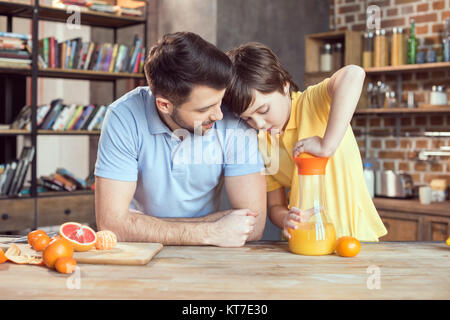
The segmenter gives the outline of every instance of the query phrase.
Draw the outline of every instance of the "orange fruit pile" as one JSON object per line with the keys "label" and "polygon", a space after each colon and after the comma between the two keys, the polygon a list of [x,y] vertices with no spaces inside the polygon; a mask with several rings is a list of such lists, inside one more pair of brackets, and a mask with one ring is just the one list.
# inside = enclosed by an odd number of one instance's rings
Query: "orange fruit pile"
{"label": "orange fruit pile", "polygon": [[73,257],[74,251],[86,251],[95,246],[99,250],[108,250],[114,247],[117,242],[117,237],[112,231],[104,230],[97,233],[89,227],[75,222],[70,222],[62,224],[59,230],[59,235],[50,238],[44,230],[35,230],[30,232],[27,237],[29,245],[36,251],[42,252],[42,257],[35,255],[27,255],[23,254],[18,246],[14,244],[10,246],[6,252],[0,249],[0,264],[9,261],[19,264],[26,264],[43,265],[56,270],[61,273],[71,273],[75,270],[77,263]]}

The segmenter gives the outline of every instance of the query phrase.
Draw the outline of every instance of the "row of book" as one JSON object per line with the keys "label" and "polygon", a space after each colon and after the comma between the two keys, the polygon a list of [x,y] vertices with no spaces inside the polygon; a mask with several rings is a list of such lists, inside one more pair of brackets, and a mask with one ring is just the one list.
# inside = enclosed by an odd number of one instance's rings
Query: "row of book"
{"label": "row of book", "polygon": [[143,39],[137,35],[135,35],[132,46],[127,46],[123,44],[101,43],[82,41],[81,37],[59,42],[53,37],[49,37],[39,40],[39,49],[40,63],[43,68],[55,68],[85,70],[109,72],[143,73],[145,58],[145,48],[143,45]]}
{"label": "row of book", "polygon": [[55,173],[49,175],[45,175],[40,177],[37,182],[38,186],[41,186],[45,188],[50,191],[71,191],[87,189],[90,188],[86,180],[77,177],[66,169],[62,168],[58,168]]}
{"label": "row of book", "polygon": [[[38,106],[36,122],[38,129],[45,130],[63,131],[68,130],[86,130],[90,131],[97,130],[101,130],[102,124],[107,111],[107,105],[96,106],[93,104],[86,105],[68,104],[63,104],[62,99],[55,99],[49,104]],[[10,129],[22,129],[31,130],[31,124],[32,110],[30,106],[26,105],[21,110],[10,127]]]}
{"label": "row of book", "polygon": [[[109,72],[143,73],[145,58],[145,50],[143,39],[135,34],[132,46],[128,46],[123,44],[99,43],[84,41],[79,37],[64,41],[58,42],[55,37],[46,37],[38,41],[38,63],[41,68],[54,68],[98,71]],[[0,66],[17,67],[29,66],[31,63],[32,43],[30,35],[6,32],[0,32]]]}
{"label": "row of book", "polygon": [[[23,147],[20,158],[4,164],[0,164],[0,196],[22,196],[30,193],[30,185],[25,186],[25,179],[34,156],[34,147]],[[79,190],[94,189],[95,176],[91,174],[85,179],[77,177],[72,173],[66,169],[62,168],[58,168],[54,174],[40,176],[37,181],[38,193],[52,191],[72,191]]]}
{"label": "row of book", "polygon": [[21,191],[25,181],[26,174],[34,157],[35,151],[34,147],[24,147],[21,152],[20,158],[5,164],[0,164],[0,195],[5,196],[10,196],[19,195]]}

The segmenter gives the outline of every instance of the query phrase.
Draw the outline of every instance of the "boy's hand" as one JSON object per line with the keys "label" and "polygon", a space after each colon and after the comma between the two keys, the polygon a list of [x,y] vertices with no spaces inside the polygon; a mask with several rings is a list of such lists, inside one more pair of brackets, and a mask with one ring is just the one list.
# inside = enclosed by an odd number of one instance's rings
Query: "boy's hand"
{"label": "boy's hand", "polygon": [[293,156],[297,156],[302,153],[308,153],[315,156],[320,157],[329,157],[333,155],[335,150],[332,150],[325,145],[324,141],[321,137],[317,136],[311,137],[299,140],[295,145],[293,149]]}
{"label": "boy's hand", "polygon": [[291,208],[288,213],[285,217],[283,223],[283,235],[288,239],[292,238],[291,237],[288,228],[292,229],[296,229],[297,228],[297,224],[301,222],[301,210],[295,207],[291,207]]}

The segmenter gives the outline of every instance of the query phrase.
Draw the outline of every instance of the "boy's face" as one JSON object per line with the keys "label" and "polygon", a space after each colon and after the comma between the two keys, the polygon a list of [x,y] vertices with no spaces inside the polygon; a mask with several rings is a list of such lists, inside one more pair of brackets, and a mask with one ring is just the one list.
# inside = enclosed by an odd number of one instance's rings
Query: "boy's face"
{"label": "boy's face", "polygon": [[289,94],[288,85],[285,89],[286,94],[283,94],[277,91],[267,94],[262,93],[254,89],[254,99],[245,112],[239,116],[248,123],[252,128],[259,130],[267,130],[268,132],[275,131],[282,132],[287,124],[289,119],[291,102]]}
{"label": "boy's face", "polygon": [[223,116],[221,109],[221,103],[226,89],[219,90],[204,86],[198,86],[194,87],[187,101],[179,106],[174,106],[169,102],[165,109],[161,110],[161,107],[157,108],[163,112],[166,123],[173,131],[180,128],[185,129],[193,133],[204,135],[209,129],[211,129],[215,121],[222,120]]}

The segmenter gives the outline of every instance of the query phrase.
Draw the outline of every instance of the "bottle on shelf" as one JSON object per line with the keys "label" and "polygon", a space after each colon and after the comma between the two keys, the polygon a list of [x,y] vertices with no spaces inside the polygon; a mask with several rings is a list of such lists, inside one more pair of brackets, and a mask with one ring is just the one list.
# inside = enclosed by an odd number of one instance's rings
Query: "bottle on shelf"
{"label": "bottle on shelf", "polygon": [[374,172],[372,168],[372,164],[369,162],[365,162],[364,165],[364,176],[369,193],[372,199],[373,198],[374,198],[375,185],[375,181]]}
{"label": "bottle on shelf", "polygon": [[332,53],[331,44],[327,43],[322,47],[322,50],[320,58],[320,71],[323,72],[327,72],[332,71],[333,64],[332,57]]}
{"label": "bottle on shelf", "polygon": [[416,62],[416,57],[418,45],[418,41],[415,35],[415,20],[411,18],[411,26],[410,35],[408,39],[408,56],[407,63],[410,64],[415,64]]}
{"label": "bottle on shelf", "polygon": [[391,64],[392,66],[396,66],[405,64],[405,48],[404,29],[400,27],[398,28],[393,28],[392,31],[392,35],[391,56]]}
{"label": "bottle on shelf", "polygon": [[373,36],[373,32],[365,32],[364,34],[363,47],[363,51],[362,64],[363,68],[369,68],[373,66],[373,55],[374,51]]}
{"label": "bottle on shelf", "polygon": [[388,65],[388,39],[386,35],[386,30],[384,29],[378,29],[375,34],[374,47],[374,67],[383,67]]}
{"label": "bottle on shelf", "polygon": [[445,21],[445,29],[442,46],[443,45],[442,51],[443,49],[443,61],[446,62],[450,62],[450,18],[447,18]]}
{"label": "bottle on shelf", "polygon": [[332,55],[333,59],[333,70],[337,70],[343,67],[344,63],[343,58],[343,48],[342,43],[339,42],[333,45],[333,51]]}

